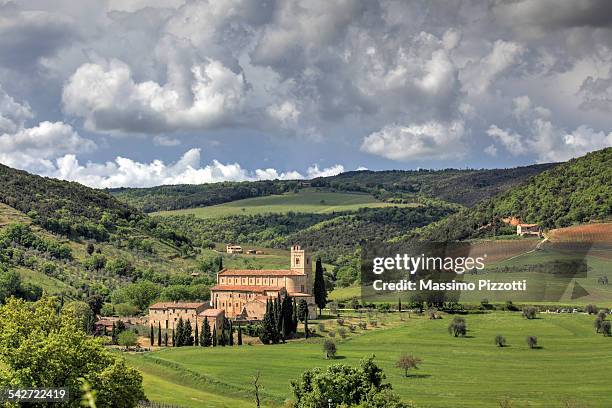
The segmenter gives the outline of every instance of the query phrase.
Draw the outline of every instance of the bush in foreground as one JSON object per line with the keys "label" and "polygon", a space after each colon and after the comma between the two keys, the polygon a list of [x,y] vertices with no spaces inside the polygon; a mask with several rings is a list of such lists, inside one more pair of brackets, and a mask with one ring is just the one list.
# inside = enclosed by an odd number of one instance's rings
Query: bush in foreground
{"label": "bush in foreground", "polygon": [[291,385],[295,400],[294,408],[328,407],[329,401],[335,407],[401,408],[410,408],[411,406],[401,401],[397,395],[392,392],[390,384],[383,383],[385,376],[381,369],[374,362],[372,357],[362,360],[357,368],[342,364],[331,365],[325,369],[316,368],[303,372],[299,379],[291,381]]}
{"label": "bush in foreground", "polygon": [[57,312],[60,303],[54,298],[45,298],[33,304],[11,298],[4,306],[0,307],[0,354],[0,388],[13,387],[67,387],[74,400],[64,406],[79,407],[81,381],[86,381],[96,393],[96,407],[101,408],[131,408],[144,398],[141,374],[136,370],[127,366],[123,359],[104,349],[100,340],[87,336],[83,330],[79,328],[74,315],[69,311]]}

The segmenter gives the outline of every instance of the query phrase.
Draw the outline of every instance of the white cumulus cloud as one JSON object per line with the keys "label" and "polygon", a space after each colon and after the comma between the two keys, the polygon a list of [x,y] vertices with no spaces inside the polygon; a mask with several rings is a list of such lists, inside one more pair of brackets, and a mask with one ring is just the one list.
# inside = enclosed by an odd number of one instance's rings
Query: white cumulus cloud
{"label": "white cumulus cloud", "polygon": [[389,159],[401,161],[433,159],[444,159],[452,157],[460,157],[465,151],[464,139],[465,130],[462,122],[454,122],[447,124],[436,122],[428,122],[423,124],[405,126],[395,125],[390,125],[365,137],[361,146],[362,151],[381,156]]}

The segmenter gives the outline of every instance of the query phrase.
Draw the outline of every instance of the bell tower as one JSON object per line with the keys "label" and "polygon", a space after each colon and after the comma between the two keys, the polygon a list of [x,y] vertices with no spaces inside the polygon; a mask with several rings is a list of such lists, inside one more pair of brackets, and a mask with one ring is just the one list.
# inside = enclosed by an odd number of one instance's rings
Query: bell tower
{"label": "bell tower", "polygon": [[301,272],[306,275],[310,277],[312,270],[312,265],[311,256],[305,252],[307,251],[301,249],[300,245],[293,245],[291,248],[291,270]]}

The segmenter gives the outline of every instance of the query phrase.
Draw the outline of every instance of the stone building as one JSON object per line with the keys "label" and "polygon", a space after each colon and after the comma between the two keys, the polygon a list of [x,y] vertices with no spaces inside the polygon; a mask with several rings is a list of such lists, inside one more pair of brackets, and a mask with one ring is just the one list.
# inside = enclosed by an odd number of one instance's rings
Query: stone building
{"label": "stone building", "polygon": [[162,328],[166,328],[166,322],[168,328],[171,329],[176,326],[177,323],[180,317],[185,321],[189,320],[193,325],[196,320],[198,315],[210,307],[208,302],[159,302],[149,306],[149,323],[156,327],[160,324]]}
{"label": "stone building", "polygon": [[541,235],[541,231],[538,224],[532,224],[520,223],[516,225],[517,229],[517,235],[525,236],[526,235],[534,235],[539,237]]}
{"label": "stone building", "polygon": [[211,307],[224,310],[227,318],[238,318],[250,320],[261,320],[265,313],[267,299],[287,294],[299,301],[301,299],[305,299],[309,306],[310,318],[316,318],[316,308],[314,304],[313,287],[314,281],[311,256],[295,244],[291,249],[290,269],[284,270],[244,270],[224,269],[217,274],[217,284],[211,288]]}

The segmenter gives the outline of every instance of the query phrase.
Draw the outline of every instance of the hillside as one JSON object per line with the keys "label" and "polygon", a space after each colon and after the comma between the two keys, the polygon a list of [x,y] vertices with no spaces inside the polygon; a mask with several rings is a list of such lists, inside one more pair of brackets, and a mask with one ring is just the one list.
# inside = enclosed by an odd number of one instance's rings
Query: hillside
{"label": "hillside", "polygon": [[434,199],[470,206],[483,199],[488,198],[556,165],[554,163],[506,169],[480,170],[460,170],[456,169],[403,171],[399,170],[387,171],[358,171],[343,173],[339,175],[314,179],[307,185],[299,181],[287,181],[281,180],[249,182],[230,182],[195,185],[160,186],[149,188],[125,188],[109,190],[114,196],[127,203],[146,212],[165,211],[210,206],[248,198],[268,196],[298,191],[305,186],[310,186],[346,192],[359,192],[371,194],[378,200],[405,203]]}
{"label": "hillside", "polygon": [[404,206],[409,204],[394,204],[377,200],[371,195],[364,193],[317,191],[316,189],[303,189],[296,192],[290,192],[279,195],[274,195],[244,199],[217,205],[188,209],[158,212],[153,214],[165,216],[192,214],[200,218],[215,218],[239,215],[251,215],[277,213],[281,214],[290,212],[316,214],[355,211],[361,208],[373,208],[397,206]]}
{"label": "hillside", "polygon": [[612,215],[612,148],[607,148],[564,163],[549,169],[516,187],[482,203],[471,209],[464,209],[442,221],[432,224],[413,234],[406,236],[435,240],[449,240],[475,238],[514,232],[514,228],[504,225],[501,219],[507,217],[519,217],[523,222],[540,224],[544,229],[564,227],[576,224],[609,219]]}

